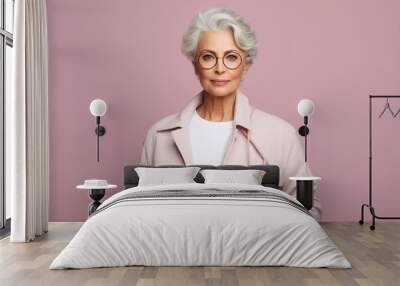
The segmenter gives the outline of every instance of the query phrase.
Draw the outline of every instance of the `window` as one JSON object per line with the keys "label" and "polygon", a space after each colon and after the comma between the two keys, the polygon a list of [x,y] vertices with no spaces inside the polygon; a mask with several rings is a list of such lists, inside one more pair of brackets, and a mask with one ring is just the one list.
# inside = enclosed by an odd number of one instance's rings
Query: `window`
{"label": "window", "polygon": [[9,231],[11,212],[10,208],[11,204],[9,191],[7,192],[8,188],[5,188],[5,133],[5,111],[6,97],[11,93],[11,71],[13,63],[12,49],[13,45],[14,0],[0,0],[0,237],[5,231]]}

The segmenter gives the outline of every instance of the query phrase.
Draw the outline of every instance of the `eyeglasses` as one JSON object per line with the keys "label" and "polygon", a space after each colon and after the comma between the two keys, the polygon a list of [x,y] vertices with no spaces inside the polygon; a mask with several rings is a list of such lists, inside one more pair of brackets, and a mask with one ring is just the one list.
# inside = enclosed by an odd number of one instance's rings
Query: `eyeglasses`
{"label": "eyeglasses", "polygon": [[[199,55],[197,60],[200,66],[204,69],[210,69],[216,66],[217,63],[219,58],[213,53],[209,51],[205,52],[204,52]],[[240,65],[242,61],[242,58],[239,53],[234,51],[231,51],[225,55],[222,59],[223,63],[224,64],[226,68],[233,70],[233,69],[237,69]]]}

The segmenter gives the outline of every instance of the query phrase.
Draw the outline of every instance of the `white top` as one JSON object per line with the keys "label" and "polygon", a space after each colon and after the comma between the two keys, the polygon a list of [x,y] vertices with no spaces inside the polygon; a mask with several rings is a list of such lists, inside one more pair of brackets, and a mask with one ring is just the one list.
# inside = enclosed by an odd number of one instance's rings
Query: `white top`
{"label": "white top", "polygon": [[321,180],[321,177],[307,176],[309,177],[289,177],[290,180]]}
{"label": "white top", "polygon": [[195,110],[190,123],[189,128],[192,152],[193,164],[198,164],[221,165],[223,162],[225,151],[232,133],[234,126],[234,121],[225,121],[221,122],[205,120]]}
{"label": "white top", "polygon": [[112,185],[110,184],[106,186],[96,186],[80,185],[76,186],[77,189],[107,189],[105,190],[109,189],[112,189],[117,187],[117,185]]}

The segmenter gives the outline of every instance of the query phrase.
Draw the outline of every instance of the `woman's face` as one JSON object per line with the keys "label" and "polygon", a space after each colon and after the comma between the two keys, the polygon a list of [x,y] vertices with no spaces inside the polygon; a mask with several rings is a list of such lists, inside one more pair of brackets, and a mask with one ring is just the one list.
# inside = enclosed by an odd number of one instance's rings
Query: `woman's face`
{"label": "woman's face", "polygon": [[[199,38],[196,57],[194,62],[193,62],[196,75],[197,75],[204,90],[209,94],[215,96],[225,96],[236,92],[239,87],[241,78],[249,68],[250,64],[246,60],[246,53],[241,50],[236,44],[231,30],[225,30],[201,32]],[[214,67],[207,69],[204,68],[208,63],[213,61],[213,55],[219,59]],[[235,67],[238,62],[237,55],[239,54],[242,60],[236,69],[229,69]],[[227,82],[222,84],[214,81],[217,80],[227,80]],[[225,66],[222,60],[225,55],[225,62],[229,67]],[[203,63],[203,67],[199,64],[199,60]]]}

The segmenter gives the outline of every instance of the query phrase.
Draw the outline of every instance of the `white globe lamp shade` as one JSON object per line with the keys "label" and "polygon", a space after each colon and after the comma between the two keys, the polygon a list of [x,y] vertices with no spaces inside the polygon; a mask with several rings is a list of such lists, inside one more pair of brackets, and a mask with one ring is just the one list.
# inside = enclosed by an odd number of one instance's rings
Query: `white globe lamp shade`
{"label": "white globe lamp shade", "polygon": [[314,104],[312,100],[306,99],[302,99],[298,104],[298,113],[302,116],[304,117],[309,116],[313,113],[314,108]]}
{"label": "white globe lamp shade", "polygon": [[104,100],[99,99],[95,99],[91,102],[90,107],[90,111],[92,115],[97,116],[102,116],[106,113],[107,109],[107,106]]}

